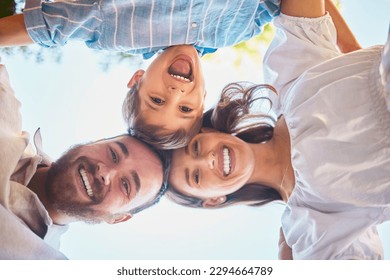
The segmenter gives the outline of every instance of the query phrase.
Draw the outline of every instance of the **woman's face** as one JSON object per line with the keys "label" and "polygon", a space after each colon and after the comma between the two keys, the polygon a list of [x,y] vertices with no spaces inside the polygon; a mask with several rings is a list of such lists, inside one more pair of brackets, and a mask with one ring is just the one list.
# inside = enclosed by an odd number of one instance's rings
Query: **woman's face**
{"label": "woman's face", "polygon": [[254,156],[250,147],[247,143],[238,138],[228,134],[212,131],[214,132],[204,132],[197,135],[192,139],[187,147],[178,149],[173,152],[172,164],[169,179],[170,185],[183,194],[204,199],[221,197],[234,192],[247,183],[253,171],[255,161]]}

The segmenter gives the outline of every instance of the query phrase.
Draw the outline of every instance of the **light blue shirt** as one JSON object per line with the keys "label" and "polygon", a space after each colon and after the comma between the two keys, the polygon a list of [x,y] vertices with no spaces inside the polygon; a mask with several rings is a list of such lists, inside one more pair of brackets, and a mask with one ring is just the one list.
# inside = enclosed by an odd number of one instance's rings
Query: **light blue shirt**
{"label": "light blue shirt", "polygon": [[280,0],[148,0],[84,0],[52,2],[39,0],[26,0],[26,6],[24,10],[25,22],[29,34],[33,41],[43,46],[65,45],[70,40],[84,41],[91,48],[125,52],[131,54],[143,54],[144,58],[148,58],[158,51],[172,45],[189,44],[194,45],[202,55],[212,52],[221,47],[232,46],[247,40],[260,33],[263,26],[280,12]]}

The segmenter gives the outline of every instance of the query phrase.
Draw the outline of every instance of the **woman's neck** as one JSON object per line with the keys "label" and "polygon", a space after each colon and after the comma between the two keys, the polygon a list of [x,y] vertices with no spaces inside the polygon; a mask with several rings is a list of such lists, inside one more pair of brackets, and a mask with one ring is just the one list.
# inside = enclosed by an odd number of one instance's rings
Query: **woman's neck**
{"label": "woman's neck", "polygon": [[285,122],[284,117],[280,117],[275,126],[272,139],[266,143],[256,144],[250,144],[251,147],[255,155],[256,162],[254,171],[251,176],[250,183],[262,184],[263,185],[268,186],[276,190],[281,195],[282,199],[286,202],[291,194],[294,187],[295,180],[294,175],[294,171],[291,164],[290,138],[286,123]]}

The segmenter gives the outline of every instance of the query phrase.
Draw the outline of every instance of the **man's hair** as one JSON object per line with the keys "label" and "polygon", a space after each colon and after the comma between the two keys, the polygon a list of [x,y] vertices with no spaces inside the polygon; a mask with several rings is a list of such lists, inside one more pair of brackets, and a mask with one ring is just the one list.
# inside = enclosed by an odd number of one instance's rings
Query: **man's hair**
{"label": "man's hair", "polygon": [[187,131],[184,129],[180,129],[176,131],[166,133],[161,127],[145,123],[145,119],[140,113],[139,94],[138,96],[139,87],[139,83],[136,83],[128,92],[123,104],[122,109],[124,119],[127,124],[129,135],[133,136],[142,141],[151,145],[157,149],[166,150],[180,148],[186,146],[193,137],[198,134],[202,125],[202,116],[197,117],[192,127]]}
{"label": "man's hair", "polygon": [[131,210],[130,209],[130,214],[134,215],[135,214],[152,206],[158,203],[159,202],[161,197],[166,193],[168,186],[168,177],[170,169],[171,163],[171,151],[156,150],[151,146],[147,144],[152,151],[154,151],[157,156],[158,156],[162,163],[163,169],[163,179],[161,187],[159,191],[155,197],[153,199],[146,203]]}

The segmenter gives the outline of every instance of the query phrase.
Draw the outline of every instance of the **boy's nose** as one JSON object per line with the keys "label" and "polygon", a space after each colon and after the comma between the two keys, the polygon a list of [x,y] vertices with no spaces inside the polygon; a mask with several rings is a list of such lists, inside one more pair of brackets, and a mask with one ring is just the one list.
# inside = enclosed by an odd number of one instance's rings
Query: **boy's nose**
{"label": "boy's nose", "polygon": [[184,88],[181,88],[173,86],[168,86],[168,91],[169,89],[170,93],[176,93],[174,92],[181,93],[185,93],[185,92]]}

